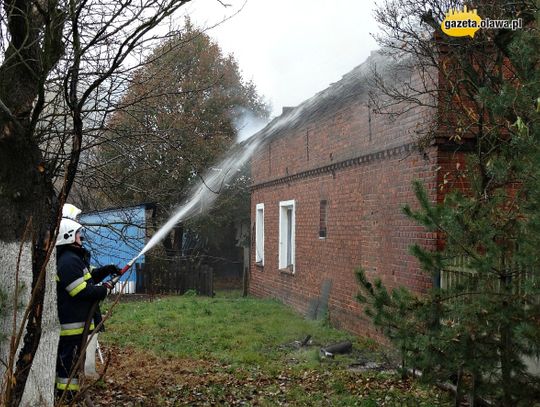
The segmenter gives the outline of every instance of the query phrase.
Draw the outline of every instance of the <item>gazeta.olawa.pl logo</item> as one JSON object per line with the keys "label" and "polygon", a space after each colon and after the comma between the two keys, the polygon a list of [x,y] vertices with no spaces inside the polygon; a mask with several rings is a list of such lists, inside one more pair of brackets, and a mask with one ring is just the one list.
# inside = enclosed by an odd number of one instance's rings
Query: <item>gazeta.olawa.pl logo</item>
{"label": "gazeta.olawa.pl logo", "polygon": [[454,37],[460,37],[469,36],[473,39],[476,32],[480,29],[507,29],[516,30],[522,28],[522,18],[511,20],[496,20],[487,18],[483,18],[479,16],[476,9],[468,10],[465,5],[462,10],[456,9],[452,9],[447,12],[445,17],[441,24],[441,30],[447,35]]}

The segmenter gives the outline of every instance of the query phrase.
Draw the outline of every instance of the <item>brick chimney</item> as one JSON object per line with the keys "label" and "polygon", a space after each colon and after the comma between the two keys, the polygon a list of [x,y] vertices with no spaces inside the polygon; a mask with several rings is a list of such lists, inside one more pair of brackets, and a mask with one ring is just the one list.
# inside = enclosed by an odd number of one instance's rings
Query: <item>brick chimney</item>
{"label": "brick chimney", "polygon": [[283,106],[282,109],[282,115],[288,114],[288,113],[294,109],[294,107],[292,106]]}

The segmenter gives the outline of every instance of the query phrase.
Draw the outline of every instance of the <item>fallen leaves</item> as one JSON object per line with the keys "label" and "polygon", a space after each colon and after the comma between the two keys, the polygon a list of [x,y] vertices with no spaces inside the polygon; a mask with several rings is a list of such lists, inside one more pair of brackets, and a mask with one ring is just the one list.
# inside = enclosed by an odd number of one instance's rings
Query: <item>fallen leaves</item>
{"label": "fallen leaves", "polygon": [[411,402],[415,405],[445,405],[438,395],[417,387],[411,380],[402,380],[395,375],[375,373],[371,374],[354,372],[337,366],[322,366],[318,368],[303,370],[284,366],[283,370],[273,374],[254,368],[225,365],[208,360],[161,358],[146,352],[130,349],[110,348],[111,360],[104,384],[91,390],[91,397],[96,406],[250,406],[294,406],[363,405],[392,406]]}

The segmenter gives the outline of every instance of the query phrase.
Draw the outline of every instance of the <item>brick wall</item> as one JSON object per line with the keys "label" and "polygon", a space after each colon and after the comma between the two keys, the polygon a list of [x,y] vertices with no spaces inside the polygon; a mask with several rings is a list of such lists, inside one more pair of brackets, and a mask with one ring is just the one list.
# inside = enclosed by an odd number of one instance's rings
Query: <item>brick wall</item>
{"label": "brick wall", "polygon": [[[437,147],[431,147],[421,153],[414,148],[415,131],[429,119],[430,112],[426,110],[413,110],[396,120],[370,112],[366,101],[356,100],[336,113],[319,118],[260,148],[251,161],[254,184],[252,195],[252,222],[255,222],[255,204],[265,204],[265,263],[263,267],[255,264],[254,254],[251,260],[250,293],[257,296],[278,298],[305,315],[310,305],[321,296],[321,288],[326,280],[332,282],[328,306],[329,317],[336,326],[361,334],[372,336],[376,334],[355,299],[358,289],[354,271],[359,265],[366,270],[368,277],[379,277],[390,287],[404,285],[421,293],[431,285],[431,280],[420,270],[418,262],[407,250],[412,243],[419,243],[432,248],[437,244],[436,235],[427,232],[402,214],[401,207],[406,203],[417,206],[411,183],[415,179],[423,180],[433,201],[438,200],[438,186],[442,178],[441,171],[437,169],[441,154]],[[290,273],[278,270],[279,201],[295,200],[296,233],[295,273]],[[327,200],[327,238],[319,238],[320,200]],[[446,155],[445,168],[452,168],[452,156]]]}
{"label": "brick wall", "polygon": [[321,167],[360,156],[382,151],[414,142],[416,133],[419,129],[424,127],[433,115],[428,109],[414,109],[394,120],[388,116],[372,113],[365,96],[334,114],[321,117],[306,124],[296,131],[289,132],[286,136],[277,138],[262,146],[255,154],[252,161],[252,173],[255,185],[304,171]]}

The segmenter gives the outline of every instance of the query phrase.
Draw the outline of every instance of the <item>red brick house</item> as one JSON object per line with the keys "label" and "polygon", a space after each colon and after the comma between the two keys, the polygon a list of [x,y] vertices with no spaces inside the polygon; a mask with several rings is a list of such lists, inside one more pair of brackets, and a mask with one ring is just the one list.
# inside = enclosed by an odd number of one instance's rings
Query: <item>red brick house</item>
{"label": "red brick house", "polygon": [[249,290],[254,296],[278,298],[300,312],[312,317],[328,315],[333,325],[369,336],[373,329],[355,299],[358,289],[354,270],[361,265],[370,277],[379,276],[389,287],[404,285],[420,293],[433,283],[420,269],[418,261],[408,251],[410,244],[419,242],[428,247],[437,246],[437,237],[407,218],[400,210],[406,202],[415,207],[416,201],[411,182],[418,178],[426,186],[433,201],[441,199],[442,191],[437,187],[446,168],[455,164],[456,153],[442,145],[429,146],[421,151],[416,147],[416,131],[435,117],[432,110],[425,108],[413,109],[393,120],[387,116],[374,114],[369,104],[366,75],[370,61],[381,61],[381,57],[375,53],[370,59],[344,76],[341,80],[294,108],[289,108],[260,132],[269,136],[252,157],[253,182],[251,199],[252,241]]}

